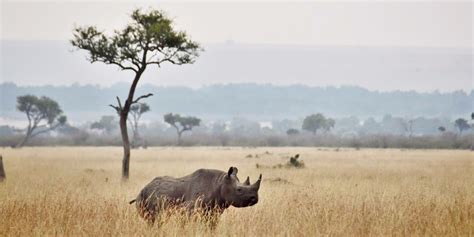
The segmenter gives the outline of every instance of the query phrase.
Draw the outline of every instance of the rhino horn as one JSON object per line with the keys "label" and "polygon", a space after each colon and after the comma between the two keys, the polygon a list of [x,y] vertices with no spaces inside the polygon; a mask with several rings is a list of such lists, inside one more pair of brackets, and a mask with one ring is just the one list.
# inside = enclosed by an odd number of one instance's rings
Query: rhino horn
{"label": "rhino horn", "polygon": [[254,189],[258,190],[259,189],[262,178],[262,174],[260,174],[259,178],[252,186]]}
{"label": "rhino horn", "polygon": [[246,180],[245,180],[243,184],[246,185],[250,185],[250,182],[249,175]]}

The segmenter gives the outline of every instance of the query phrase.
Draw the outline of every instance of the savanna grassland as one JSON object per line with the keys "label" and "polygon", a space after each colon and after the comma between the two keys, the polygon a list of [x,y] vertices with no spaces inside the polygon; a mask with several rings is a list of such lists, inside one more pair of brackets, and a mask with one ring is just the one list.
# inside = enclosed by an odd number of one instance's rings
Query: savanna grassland
{"label": "savanna grassland", "polygon": [[[78,236],[187,236],[191,235],[206,236],[213,234],[219,236],[301,236],[330,235],[341,236],[422,235],[461,236],[474,235],[474,153],[469,151],[439,150],[399,150],[310,148],[153,148],[132,151],[130,180],[123,184],[120,178],[122,147],[43,147],[41,148],[1,149],[7,176],[6,182],[0,183],[0,236],[32,236],[55,235]],[[178,176],[186,175],[199,168],[211,168],[226,170],[231,166],[238,166],[241,181],[249,174],[252,182],[262,173],[263,179],[260,190],[260,202],[255,206],[241,209],[229,208],[224,213],[214,231],[200,221],[182,221],[185,217],[177,215],[171,216],[161,227],[149,225],[138,216],[134,205],[129,205],[128,201],[135,198],[140,189],[154,177],[163,175]],[[289,155],[300,154],[307,168],[270,168],[275,165],[287,163]]]}

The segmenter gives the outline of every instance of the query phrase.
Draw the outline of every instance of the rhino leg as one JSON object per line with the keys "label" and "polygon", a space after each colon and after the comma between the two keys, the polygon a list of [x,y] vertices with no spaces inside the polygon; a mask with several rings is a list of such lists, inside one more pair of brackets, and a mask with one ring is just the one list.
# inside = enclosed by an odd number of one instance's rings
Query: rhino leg
{"label": "rhino leg", "polygon": [[154,195],[154,191],[149,195],[147,195],[143,193],[137,198],[136,206],[139,212],[140,216],[144,218],[151,225],[155,224],[156,219],[164,205],[165,201],[161,199]]}
{"label": "rhino leg", "polygon": [[211,208],[209,209],[205,209],[203,213],[203,217],[205,222],[207,225],[211,230],[215,230],[219,222],[221,214],[223,213],[224,209],[218,208]]}
{"label": "rhino leg", "polygon": [[224,209],[220,208],[212,208],[200,205],[200,203],[195,202],[197,203],[188,203],[186,206],[186,210],[189,220],[189,217],[197,217],[201,220],[212,230],[214,230],[217,226],[219,222],[221,214],[223,213]]}
{"label": "rhino leg", "polygon": [[140,216],[144,219],[151,225],[153,225],[155,221],[157,214],[159,210],[157,210],[157,206],[155,203],[149,202],[143,201],[145,202],[137,202],[137,208]]}

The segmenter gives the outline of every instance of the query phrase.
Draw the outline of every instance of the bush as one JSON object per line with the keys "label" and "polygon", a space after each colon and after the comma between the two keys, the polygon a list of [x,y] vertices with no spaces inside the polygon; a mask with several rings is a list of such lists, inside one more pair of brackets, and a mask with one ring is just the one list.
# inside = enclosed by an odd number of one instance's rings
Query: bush
{"label": "bush", "polygon": [[[296,135],[288,136],[284,134],[273,133],[250,135],[246,135],[231,133],[220,134],[201,132],[195,132],[183,135],[182,142],[182,146],[269,146],[273,147],[288,146],[317,147],[340,147],[367,148],[400,148],[409,149],[413,148],[426,149],[471,149],[474,139],[474,133],[459,135],[452,133],[446,132],[440,135],[418,136],[409,137],[400,135],[381,134],[353,136],[349,137],[338,136],[330,133],[313,135],[308,133],[301,133]],[[104,135],[81,130],[71,135],[54,135],[45,134],[31,139],[27,145],[33,146],[121,146],[122,142],[119,134]],[[177,138],[175,133],[160,132],[158,133],[150,133],[142,135],[142,139],[146,140],[148,146],[176,146],[177,142]],[[0,146],[7,147],[16,145],[22,138],[22,134],[13,134],[0,137]]]}

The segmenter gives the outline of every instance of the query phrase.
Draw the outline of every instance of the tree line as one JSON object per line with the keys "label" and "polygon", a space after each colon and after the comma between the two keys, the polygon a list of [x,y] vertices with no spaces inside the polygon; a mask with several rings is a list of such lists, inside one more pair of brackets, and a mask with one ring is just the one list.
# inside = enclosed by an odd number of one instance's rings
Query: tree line
{"label": "tree line", "polygon": [[[140,123],[141,116],[153,110],[147,103],[141,102],[131,106],[128,122],[128,128],[132,134],[131,148],[145,147],[149,145],[171,145],[168,134],[174,133],[177,141],[173,145],[271,145],[284,145],[287,138],[289,143],[294,140],[292,145],[307,145],[311,142],[301,140],[302,137],[317,137],[329,135],[342,137],[359,138],[374,136],[392,136],[421,137],[416,133],[419,126],[428,126],[437,127],[438,133],[446,138],[456,138],[456,134],[461,135],[472,127],[468,120],[460,117],[451,123],[451,128],[435,119],[431,120],[421,118],[411,119],[404,119],[387,115],[379,123],[371,118],[361,121],[354,117],[338,119],[329,118],[321,113],[310,114],[300,121],[288,120],[274,121],[266,127],[255,121],[237,118],[230,121],[207,121],[195,116],[184,116],[177,113],[168,113],[163,115],[163,120],[150,123]],[[26,144],[31,138],[43,134],[43,138],[51,138],[51,132],[55,132],[65,138],[72,137],[74,142],[64,144],[75,145],[117,145],[114,140],[120,133],[118,116],[103,116],[97,121],[74,126],[70,125],[57,102],[45,96],[39,97],[31,95],[17,97],[17,110],[26,114],[29,122],[28,126],[22,130],[24,137],[17,140],[16,147],[20,147]],[[196,133],[183,144],[183,134],[197,129]],[[12,130],[8,133],[0,131],[1,135],[7,137],[19,133]],[[159,123],[168,124],[170,131]],[[97,144],[90,143],[91,139],[96,139]],[[269,140],[264,142],[255,139],[260,138]],[[5,145],[6,143],[0,140],[0,144]],[[157,142],[159,136],[162,141]]]}

